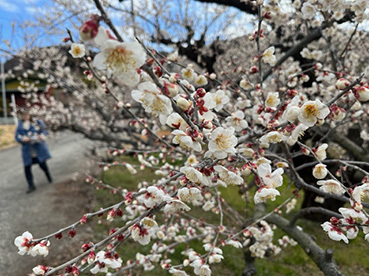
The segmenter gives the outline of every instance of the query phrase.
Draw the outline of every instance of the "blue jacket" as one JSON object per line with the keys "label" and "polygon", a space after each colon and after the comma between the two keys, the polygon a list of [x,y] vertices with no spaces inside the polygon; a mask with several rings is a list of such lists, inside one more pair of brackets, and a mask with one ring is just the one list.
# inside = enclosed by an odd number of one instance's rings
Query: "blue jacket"
{"label": "blue jacket", "polygon": [[35,143],[27,142],[23,142],[22,139],[25,136],[36,136],[40,134],[47,135],[46,126],[41,120],[37,120],[37,125],[31,124],[29,129],[23,129],[23,121],[19,121],[15,134],[15,140],[22,144],[22,155],[24,166],[32,165],[32,149],[36,155],[39,162],[41,163],[52,157],[51,156],[45,141],[33,142]]}

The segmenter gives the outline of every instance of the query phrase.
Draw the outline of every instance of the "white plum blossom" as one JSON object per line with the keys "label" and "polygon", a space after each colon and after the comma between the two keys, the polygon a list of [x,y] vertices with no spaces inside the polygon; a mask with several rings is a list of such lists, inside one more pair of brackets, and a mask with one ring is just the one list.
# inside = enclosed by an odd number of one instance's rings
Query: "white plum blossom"
{"label": "white plum blossom", "polygon": [[199,142],[194,140],[191,136],[187,135],[187,133],[181,130],[177,130],[179,129],[172,131],[172,134],[175,135],[172,141],[174,144],[178,144],[183,148],[187,150],[201,151],[202,148],[200,143]]}
{"label": "white plum blossom", "polygon": [[269,107],[277,107],[279,104],[280,103],[279,94],[278,92],[269,92],[267,96],[265,101],[265,105]]}
{"label": "white plum blossom", "polygon": [[204,201],[206,202],[202,205],[202,209],[205,211],[209,211],[215,207],[215,201],[213,200],[207,200],[209,201]]}
{"label": "white plum blossom", "polygon": [[312,4],[308,2],[304,2],[301,11],[304,19],[313,19],[316,15],[317,12],[315,8]]}
{"label": "white plum blossom", "polygon": [[345,189],[342,186],[342,184],[335,180],[331,180],[321,180],[316,183],[321,186],[320,189],[325,192],[328,193],[334,194],[341,195],[345,193]]}
{"label": "white plum blossom", "polygon": [[183,202],[179,200],[172,199],[172,200],[165,205],[164,210],[163,208],[164,213],[169,214],[173,214],[179,211],[179,210],[190,211],[191,209],[190,207]]}
{"label": "white plum blossom", "polygon": [[346,208],[342,207],[337,210],[342,214],[342,216],[346,219],[352,219],[356,222],[360,224],[366,223],[368,219],[364,213],[360,210],[356,210],[353,208]]}
{"label": "white plum blossom", "polygon": [[150,208],[155,206],[163,202],[165,198],[165,192],[161,189],[160,189],[155,186],[151,186],[147,188],[147,191],[145,195],[144,196],[143,202],[145,205],[146,206]]}
{"label": "white plum blossom", "polygon": [[300,112],[299,102],[300,100],[298,96],[295,96],[287,106],[282,116],[283,118],[292,123],[296,121]]}
{"label": "white plum blossom", "polygon": [[264,63],[268,63],[269,65],[273,66],[275,65],[277,60],[275,54],[274,56],[275,48],[273,45],[272,47],[270,47],[264,51],[261,58]]}
{"label": "white plum blossom", "polygon": [[158,230],[158,226],[155,220],[151,219],[152,218],[144,217],[140,222],[140,224],[135,224],[131,229],[131,235],[134,240],[138,242],[142,245],[147,245],[150,241],[151,237],[153,237],[157,231]]}
{"label": "white plum blossom", "polygon": [[122,265],[122,261],[120,257],[118,255],[111,252],[99,251],[96,255],[95,261],[95,265],[90,271],[92,274],[96,274],[100,272],[106,273],[108,272],[108,268],[116,269],[121,267]]}
{"label": "white plum blossom", "polygon": [[211,184],[210,183],[209,179],[196,169],[192,167],[188,167],[182,167],[180,168],[180,172],[184,173],[187,179],[191,182],[197,184],[202,184],[207,186]]}
{"label": "white plum blossom", "polygon": [[112,75],[122,78],[127,86],[132,86],[136,85],[139,81],[139,75],[136,70],[141,67],[145,63],[146,55],[144,50],[140,44],[136,43],[120,42],[112,39],[108,39],[101,46],[101,52],[97,54],[94,58],[93,62],[96,68],[102,70],[107,70],[108,78]]}
{"label": "white plum blossom", "polygon": [[316,101],[308,101],[304,103],[300,110],[300,112],[298,116],[299,121],[305,125],[309,127],[311,127],[315,125],[318,120],[323,120],[330,112],[329,108],[318,99],[314,100]]}
{"label": "white plum blossom", "polygon": [[187,66],[187,67],[181,70],[181,74],[183,78],[190,82],[194,80],[197,76],[197,75],[194,70],[191,66]]}
{"label": "white plum blossom", "polygon": [[283,168],[279,168],[272,172],[272,169],[270,165],[271,164],[263,163],[259,165],[257,169],[258,175],[261,179],[262,180],[264,185],[269,188],[275,188],[280,187],[283,183],[283,177],[282,175],[284,172]]}
{"label": "white plum blossom", "polygon": [[182,201],[196,203],[201,202],[203,199],[203,195],[202,197],[201,192],[198,188],[194,187],[189,188],[185,187],[180,189],[179,189],[177,194],[180,200]]}
{"label": "white plum blossom", "polygon": [[291,201],[286,204],[286,211],[287,215],[289,213],[295,208],[297,201],[294,197]]}
{"label": "white plum blossom", "polygon": [[323,160],[327,158],[326,149],[328,148],[328,144],[325,143],[321,145],[315,150],[315,154],[316,156],[319,160]]}
{"label": "white plum blossom", "polygon": [[17,246],[19,251],[18,250],[18,254],[23,255],[26,253],[29,255],[31,254],[31,251],[35,245],[30,242],[33,240],[33,237],[31,233],[27,231],[23,233],[22,236],[18,236],[14,241],[15,246]]}
{"label": "white plum blossom", "polygon": [[341,121],[345,118],[346,114],[346,110],[342,108],[337,106],[338,105],[332,105],[331,108],[331,113],[332,119],[339,122]]}
{"label": "white plum blossom", "polygon": [[323,229],[323,230],[327,232],[330,239],[337,241],[343,240],[346,243],[348,243],[348,239],[343,233],[340,229],[333,225],[329,222],[325,222],[321,225]]}
{"label": "white plum blossom", "polygon": [[198,259],[194,261],[189,265],[193,267],[194,267],[194,272],[196,275],[203,276],[209,276],[211,275],[211,271],[208,265],[204,264],[203,260],[202,259]]}
{"label": "white plum blossom", "polygon": [[85,48],[83,44],[80,44],[72,43],[71,48],[69,51],[73,58],[81,58],[85,56]]}
{"label": "white plum blossom", "polygon": [[224,107],[224,105],[228,103],[229,102],[229,98],[224,90],[218,90],[212,95],[213,97],[214,102],[215,100],[216,107],[215,105],[214,110],[219,111]]}
{"label": "white plum blossom", "polygon": [[203,98],[202,96],[203,101],[204,99],[204,105],[203,105],[205,108],[210,110],[215,108],[217,104],[214,98],[214,97],[213,93],[207,92],[206,92]]}
{"label": "white plum blossom", "polygon": [[277,131],[271,131],[264,135],[260,138],[261,146],[264,147],[268,148],[270,143],[278,143],[282,141],[283,141],[283,137],[281,133]]}
{"label": "white plum blossom", "polygon": [[137,224],[133,226],[131,231],[131,235],[134,240],[138,242],[142,245],[147,245],[150,241],[151,238],[146,228],[143,227]]}
{"label": "white plum blossom", "polygon": [[220,254],[211,253],[209,257],[209,264],[215,263],[219,263],[225,258]]}
{"label": "white plum blossom", "polygon": [[298,139],[304,135],[305,130],[309,129],[308,128],[307,126],[303,124],[300,124],[295,127],[289,136],[285,136],[284,139],[288,145],[292,146],[293,145],[298,141]]}
{"label": "white plum blossom", "polygon": [[283,115],[283,117],[287,120],[292,123],[296,121],[300,113],[300,108],[297,106],[291,105],[293,106],[288,106],[286,110]]}
{"label": "white plum blossom", "polygon": [[295,241],[287,236],[286,235],[281,238],[283,239],[279,239],[278,242],[281,246],[285,247],[289,244],[293,246],[297,245],[296,241]]}
{"label": "white plum blossom", "polygon": [[218,173],[220,180],[226,184],[227,185],[239,185],[243,184],[244,180],[243,179],[239,174],[240,173],[231,171],[224,167],[219,165],[215,165],[217,166],[214,166],[214,170]]}
{"label": "white plum blossom", "polygon": [[166,124],[171,127],[174,128],[179,129],[185,131],[188,125],[184,119],[177,113],[171,113],[167,118]]}
{"label": "white plum blossom", "polygon": [[132,174],[137,174],[137,171],[131,164],[127,163],[125,165],[128,171]]}
{"label": "white plum blossom", "polygon": [[326,165],[322,164],[317,164],[313,169],[313,176],[317,179],[323,179],[327,176],[328,172],[327,168],[326,170]]}
{"label": "white plum blossom", "polygon": [[45,274],[49,268],[41,265],[37,265],[39,266],[34,267],[32,270],[35,275],[45,275]]}
{"label": "white plum blossom", "polygon": [[243,78],[240,82],[239,85],[242,89],[247,90],[251,89],[253,87],[249,81],[248,80]]}
{"label": "white plum blossom", "polygon": [[49,253],[49,251],[50,241],[46,240],[44,240],[36,244],[32,250],[32,253],[34,254],[31,254],[32,256],[39,255],[46,257]]}
{"label": "white plum blossom", "polygon": [[131,94],[133,99],[138,102],[142,104],[146,112],[153,114],[155,117],[159,116],[160,123],[164,125],[167,121],[167,117],[173,112],[172,107],[170,99],[161,93],[157,87],[151,82],[145,82],[138,85],[138,90],[133,90]]}
{"label": "white plum blossom", "polygon": [[205,154],[205,156],[213,155],[217,158],[221,159],[225,158],[229,155],[227,154],[232,154],[236,153],[235,147],[237,144],[237,139],[234,135],[234,128],[231,127],[227,129],[225,129],[222,127],[218,127],[211,133],[210,140],[208,145],[208,149],[209,149]]}
{"label": "white plum blossom", "polygon": [[236,248],[241,248],[243,247],[242,243],[236,240],[230,239],[232,240],[229,240],[225,243],[228,245],[230,245]]}
{"label": "white plum blossom", "polygon": [[365,183],[359,186],[355,187],[352,193],[352,196],[353,198],[356,202],[361,204],[361,203],[364,198],[369,198],[369,183]]}
{"label": "white plum blossom", "polygon": [[204,86],[208,84],[207,78],[203,75],[198,75],[195,79],[195,85],[198,87],[200,87]]}
{"label": "white plum blossom", "polygon": [[169,269],[169,273],[172,274],[174,275],[172,276],[189,276],[185,271],[176,269],[172,267]]}
{"label": "white plum blossom", "polygon": [[262,187],[256,191],[254,198],[254,203],[256,204],[264,202],[266,202],[267,199],[269,199],[272,201],[273,201],[277,198],[275,197],[280,195],[279,191],[273,188],[266,187]]}
{"label": "white plum blossom", "polygon": [[96,35],[93,39],[94,44],[99,48],[103,47],[103,46],[107,40],[111,39],[115,40],[115,38],[111,36],[109,31],[103,27],[101,26],[99,26],[98,29],[98,31]]}
{"label": "white plum blossom", "polygon": [[248,124],[246,120],[244,120],[245,114],[241,110],[237,110],[237,111],[231,114],[231,116],[227,117],[226,120],[226,125],[234,128],[236,132],[237,131],[241,131],[248,127]]}
{"label": "white plum blossom", "polygon": [[191,154],[187,159],[185,165],[186,166],[194,166],[198,164],[199,163],[195,155],[193,154]]}

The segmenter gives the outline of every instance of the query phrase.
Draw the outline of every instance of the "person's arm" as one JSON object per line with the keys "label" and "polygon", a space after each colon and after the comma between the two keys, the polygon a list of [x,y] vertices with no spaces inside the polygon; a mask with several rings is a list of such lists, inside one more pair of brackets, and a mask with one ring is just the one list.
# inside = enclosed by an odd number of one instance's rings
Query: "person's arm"
{"label": "person's arm", "polygon": [[30,142],[30,138],[24,135],[21,135],[20,127],[18,124],[18,126],[15,133],[15,140],[20,143],[23,144]]}
{"label": "person's arm", "polygon": [[38,126],[39,124],[40,130],[40,134],[42,134],[46,136],[48,135],[48,133],[46,129],[47,127],[45,123],[40,119],[38,119],[37,122]]}
{"label": "person's arm", "polygon": [[47,137],[48,133],[46,129],[47,127],[45,123],[40,119],[36,121],[38,122],[37,123],[40,128],[40,130],[38,132],[38,139],[39,141],[43,141],[46,140],[46,135]]}

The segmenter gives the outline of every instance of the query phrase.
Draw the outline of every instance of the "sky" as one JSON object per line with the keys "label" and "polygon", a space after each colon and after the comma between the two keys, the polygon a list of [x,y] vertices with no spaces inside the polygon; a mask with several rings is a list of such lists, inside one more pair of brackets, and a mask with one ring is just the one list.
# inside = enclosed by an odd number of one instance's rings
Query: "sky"
{"label": "sky", "polygon": [[[5,40],[9,40],[14,48],[21,48],[24,42],[22,39],[20,34],[15,33],[12,27],[12,23],[17,22],[21,22],[27,20],[32,20],[35,13],[36,7],[41,8],[47,3],[51,3],[51,0],[0,0],[0,49],[5,47],[1,41]],[[245,14],[234,19],[233,25],[227,28],[228,32],[232,31],[232,34],[239,33],[241,29],[243,29],[245,25],[244,22],[251,20],[248,18],[243,18],[248,16]],[[229,34],[222,33],[223,37],[225,35],[229,37],[233,36]],[[114,22],[114,14],[110,14]],[[127,25],[123,30],[127,31]],[[209,33],[212,33],[218,35],[215,31]],[[236,22],[243,22],[243,24],[239,24]],[[118,0],[111,0],[117,2],[118,4]],[[213,26],[217,28],[218,24]],[[206,38],[213,39],[210,36]],[[140,1],[134,1],[137,3]],[[172,30],[168,30],[169,32]],[[58,41],[54,43],[58,43]]]}
{"label": "sky", "polygon": [[17,21],[21,21],[33,18],[34,8],[43,4],[47,0],[0,0],[0,36],[1,40],[4,39],[10,39],[14,38],[15,34],[12,34],[12,22]]}

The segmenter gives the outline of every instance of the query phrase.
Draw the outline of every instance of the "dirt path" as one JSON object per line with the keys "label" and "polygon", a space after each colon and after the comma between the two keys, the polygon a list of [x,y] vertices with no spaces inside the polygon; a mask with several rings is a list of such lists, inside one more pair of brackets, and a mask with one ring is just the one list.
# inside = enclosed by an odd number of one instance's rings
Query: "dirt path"
{"label": "dirt path", "polygon": [[48,144],[53,158],[48,161],[49,168],[54,179],[54,184],[48,184],[45,176],[38,166],[33,166],[34,181],[37,189],[34,193],[26,194],[27,185],[25,179],[19,146],[0,151],[0,275],[24,276],[32,273],[32,268],[38,264],[49,264],[49,259],[55,260],[60,259],[62,255],[68,254],[71,243],[75,243],[84,238],[78,235],[71,242],[67,236],[60,241],[51,240],[50,255],[45,259],[41,257],[21,256],[17,254],[17,249],[13,243],[14,239],[25,231],[30,231],[35,238],[51,233],[79,219],[86,211],[89,199],[87,195],[89,188],[70,180],[79,172],[84,172],[88,165],[87,149],[92,146],[91,142],[72,132],[62,132],[49,139]]}

